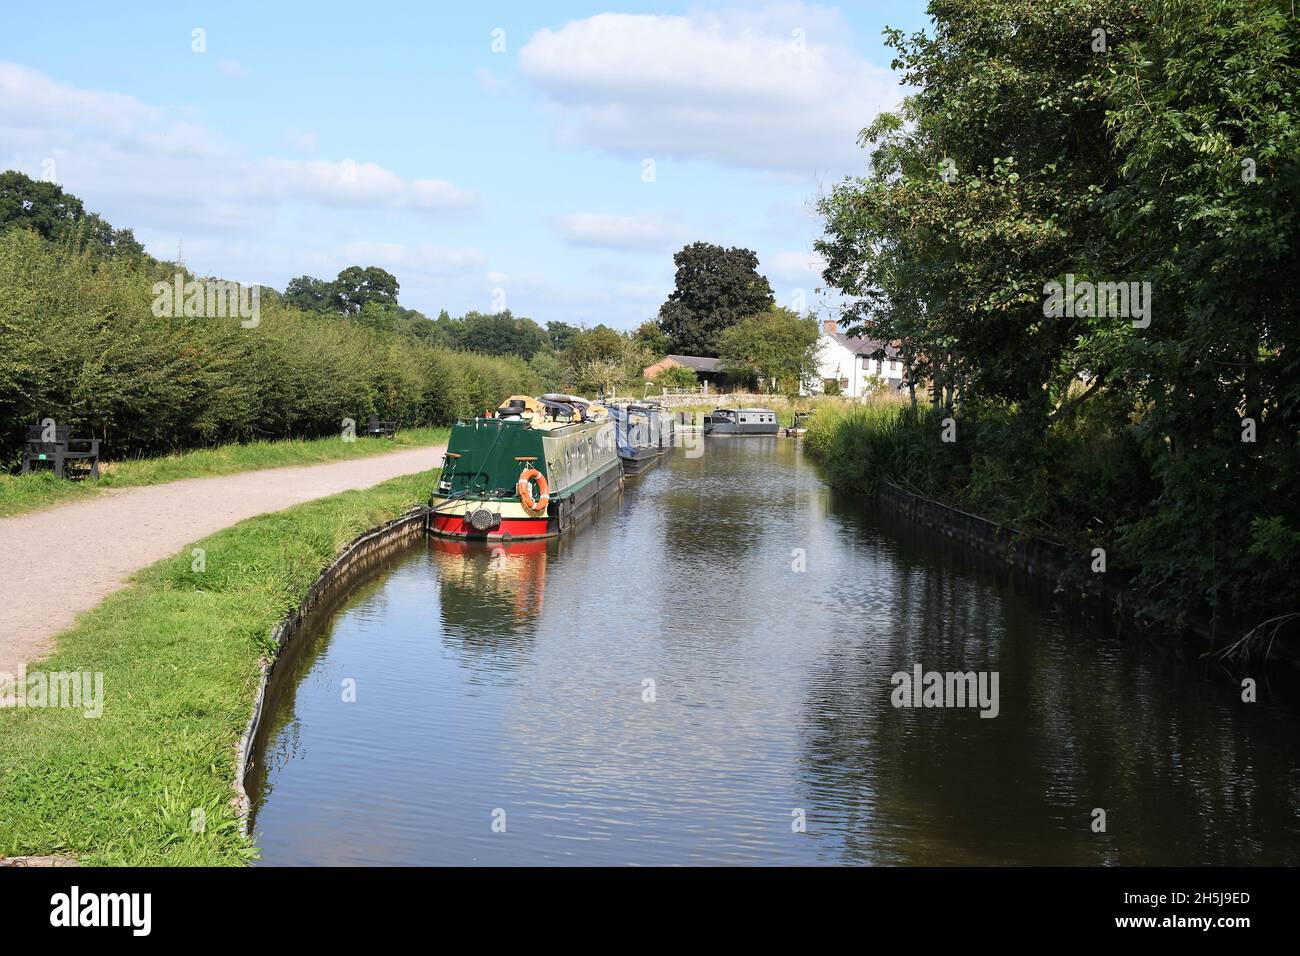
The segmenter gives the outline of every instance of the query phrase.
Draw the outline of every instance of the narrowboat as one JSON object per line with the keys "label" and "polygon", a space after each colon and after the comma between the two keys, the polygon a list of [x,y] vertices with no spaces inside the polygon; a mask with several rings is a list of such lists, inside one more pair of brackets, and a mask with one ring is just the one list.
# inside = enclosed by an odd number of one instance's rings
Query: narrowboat
{"label": "narrowboat", "polygon": [[440,482],[430,501],[427,528],[432,534],[460,538],[502,541],[551,537],[568,531],[577,520],[622,486],[623,472],[615,441],[615,423],[606,409],[575,395],[547,394],[539,397],[511,396],[494,413],[458,422],[452,427]]}
{"label": "narrowboat", "polygon": [[762,408],[718,408],[704,418],[704,432],[705,436],[728,435],[777,435],[779,430],[778,418],[773,410]]}
{"label": "narrowboat", "polygon": [[665,448],[671,445],[672,422],[663,408],[658,405],[647,402],[628,402],[609,406],[609,412],[615,423],[615,439],[619,456],[622,461],[625,475],[636,475],[648,470],[658,461]]}

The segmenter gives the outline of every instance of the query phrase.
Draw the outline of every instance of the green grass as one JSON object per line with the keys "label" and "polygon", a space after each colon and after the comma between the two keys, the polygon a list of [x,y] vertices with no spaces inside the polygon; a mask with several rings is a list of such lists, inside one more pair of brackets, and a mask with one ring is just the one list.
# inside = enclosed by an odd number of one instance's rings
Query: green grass
{"label": "green grass", "polygon": [[[397,478],[366,490],[348,492],[245,521],[195,543],[206,551],[206,570],[193,572],[190,549],[148,568],[58,638],[56,653],[27,671],[78,671],[104,674],[104,706],[101,718],[87,720],[78,709],[0,708],[0,856],[66,854],[88,865],[239,865],[256,851],[240,837],[232,805],[236,743],[246,726],[271,630],[301,598],[320,572],[356,536],[426,499],[437,471]],[[203,809],[207,826],[198,834],[191,829],[194,810]]]}
{"label": "green grass", "polygon": [[104,488],[149,485],[191,478],[226,475],[255,470],[369,457],[400,449],[426,446],[447,441],[448,428],[416,428],[401,430],[393,440],[360,437],[354,442],[345,442],[337,436],[317,439],[268,441],[226,445],[153,458],[133,459],[101,464],[101,479],[78,481],[56,479],[50,469],[24,476],[0,475],[0,518],[92,496]]}

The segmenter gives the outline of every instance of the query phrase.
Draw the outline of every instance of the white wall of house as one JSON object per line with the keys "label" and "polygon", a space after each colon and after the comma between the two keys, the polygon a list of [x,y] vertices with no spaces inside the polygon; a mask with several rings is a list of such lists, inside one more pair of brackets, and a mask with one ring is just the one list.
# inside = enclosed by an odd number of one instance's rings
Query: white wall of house
{"label": "white wall of house", "polygon": [[819,338],[819,366],[817,379],[813,384],[813,391],[820,392],[824,390],[824,380],[837,379],[841,382],[842,394],[848,397],[859,398],[870,394],[870,381],[873,375],[885,380],[888,386],[897,388],[901,383],[903,376],[902,363],[896,359],[877,360],[857,354],[823,330]]}

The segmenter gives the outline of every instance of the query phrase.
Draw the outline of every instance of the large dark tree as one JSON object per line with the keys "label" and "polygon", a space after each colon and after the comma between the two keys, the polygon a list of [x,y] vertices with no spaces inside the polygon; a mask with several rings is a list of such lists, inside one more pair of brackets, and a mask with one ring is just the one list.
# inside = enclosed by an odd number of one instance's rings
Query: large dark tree
{"label": "large dark tree", "polygon": [[716,357],[720,333],[744,317],[765,311],[774,304],[774,297],[767,279],[757,272],[758,258],[753,251],[738,247],[728,248],[704,242],[696,242],[686,246],[673,256],[676,267],[675,288],[659,311],[659,325],[670,341],[674,353]]}
{"label": "large dark tree", "polygon": [[304,275],[291,280],[286,287],[283,297],[285,303],[301,310],[321,312],[328,311],[332,308],[331,282]]}
{"label": "large dark tree", "polygon": [[384,307],[396,307],[399,285],[396,278],[384,269],[373,266],[367,267],[351,266],[341,271],[334,282],[332,292],[334,308],[343,314],[360,315],[368,303]]}
{"label": "large dark tree", "polygon": [[290,281],[284,293],[285,302],[302,310],[360,316],[368,305],[388,310],[396,309],[399,286],[398,280],[390,273],[379,267],[350,266],[342,270],[333,282],[302,275]]}
{"label": "large dark tree", "polygon": [[517,355],[527,360],[546,345],[546,335],[538,324],[526,317],[515,318],[507,308],[499,313],[484,314],[472,311],[466,314],[461,321],[462,327],[458,337],[458,348],[489,355]]}
{"label": "large dark tree", "polygon": [[115,229],[96,213],[87,213],[81,200],[54,183],[32,179],[21,172],[10,170],[0,173],[0,230],[15,227],[30,228],[46,239],[61,240],[71,238],[104,255],[144,256],[144,250],[130,229]]}

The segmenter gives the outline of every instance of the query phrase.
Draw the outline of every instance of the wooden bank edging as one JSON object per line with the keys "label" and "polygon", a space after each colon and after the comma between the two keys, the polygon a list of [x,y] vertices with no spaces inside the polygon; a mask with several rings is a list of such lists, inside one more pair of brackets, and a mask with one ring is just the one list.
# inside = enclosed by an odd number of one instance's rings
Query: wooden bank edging
{"label": "wooden bank edging", "polygon": [[247,838],[251,804],[245,785],[253,750],[266,708],[271,679],[285,648],[300,631],[313,612],[328,598],[335,596],[360,574],[425,532],[428,508],[420,506],[356,537],[315,580],[300,603],[275,628],[272,635],[275,646],[274,655],[261,661],[260,676],[249,721],[237,745],[235,780],[235,801],[241,836]]}

